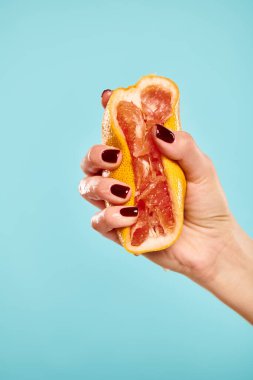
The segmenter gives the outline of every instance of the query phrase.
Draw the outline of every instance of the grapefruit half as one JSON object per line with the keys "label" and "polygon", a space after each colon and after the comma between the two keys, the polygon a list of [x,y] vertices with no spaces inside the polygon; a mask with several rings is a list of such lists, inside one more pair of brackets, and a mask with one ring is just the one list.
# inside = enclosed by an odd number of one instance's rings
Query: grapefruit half
{"label": "grapefruit half", "polygon": [[132,227],[120,228],[117,232],[121,243],[126,250],[137,255],[148,252],[162,250],[173,244],[179,236],[182,230],[184,214],[184,201],[186,189],[186,183],[184,175],[178,164],[161,155],[152,138],[152,129],[154,125],[159,124],[175,131],[181,130],[179,112],[179,89],[172,80],[154,75],[148,75],[141,78],[135,85],[124,88],[119,88],[113,91],[105,110],[102,123],[102,136],[104,144],[111,145],[121,150],[123,158],[120,166],[116,170],[102,174],[126,183],[131,187],[132,195],[126,206],[137,206],[139,211],[137,221]]}

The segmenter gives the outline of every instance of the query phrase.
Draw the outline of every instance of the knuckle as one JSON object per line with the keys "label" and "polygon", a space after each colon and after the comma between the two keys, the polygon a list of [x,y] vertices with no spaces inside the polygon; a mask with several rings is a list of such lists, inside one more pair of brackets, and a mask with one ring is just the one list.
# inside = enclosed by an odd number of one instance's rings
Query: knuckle
{"label": "knuckle", "polygon": [[84,157],[81,161],[80,166],[83,171],[87,174],[89,174],[90,170],[90,167],[92,167],[95,156],[94,151],[98,145],[93,145],[88,151]]}
{"label": "knuckle", "polygon": [[93,200],[99,200],[100,198],[100,193],[98,190],[99,183],[100,181],[100,177],[99,177],[93,176],[95,177],[88,177],[82,181],[81,182],[81,190],[80,192],[83,197],[88,200],[90,199]]}
{"label": "knuckle", "polygon": [[99,176],[93,176],[92,179],[90,183],[90,192],[94,200],[105,199],[106,197],[106,192],[105,179]]}
{"label": "knuckle", "polygon": [[88,163],[92,164],[96,163],[97,157],[97,153],[99,150],[101,146],[98,144],[94,145],[89,149],[89,150],[87,154],[87,159]]}
{"label": "knuckle", "polygon": [[100,225],[100,221],[99,214],[95,214],[91,219],[91,226],[95,231],[99,231],[100,227],[99,229]]}
{"label": "knuckle", "polygon": [[181,135],[183,138],[184,143],[187,147],[191,147],[195,146],[195,142],[192,136],[192,135],[187,132],[182,132],[182,135]]}
{"label": "knuckle", "polygon": [[82,179],[79,183],[78,189],[81,196],[85,198],[87,197],[87,178],[83,178],[85,179]]}
{"label": "knuckle", "polygon": [[98,231],[97,226],[98,226],[97,222],[95,218],[92,218],[91,221],[91,226],[93,230]]}
{"label": "knuckle", "polygon": [[110,224],[108,221],[108,210],[106,207],[103,211],[99,212],[92,217],[91,221],[91,225],[94,230],[98,232],[103,234],[103,232],[104,232],[111,229]]}

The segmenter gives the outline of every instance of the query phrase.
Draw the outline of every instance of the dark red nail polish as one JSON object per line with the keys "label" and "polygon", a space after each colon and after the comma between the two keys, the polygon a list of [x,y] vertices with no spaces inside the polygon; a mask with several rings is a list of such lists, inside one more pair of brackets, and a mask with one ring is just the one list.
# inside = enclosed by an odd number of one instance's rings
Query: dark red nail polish
{"label": "dark red nail polish", "polygon": [[173,143],[175,139],[175,137],[174,133],[170,130],[166,128],[162,125],[158,124],[156,124],[156,137],[168,143]]}
{"label": "dark red nail polish", "polygon": [[103,97],[103,95],[107,92],[111,92],[111,90],[110,89],[106,89],[102,91],[104,92],[101,93],[101,97]]}
{"label": "dark red nail polish", "polygon": [[101,155],[103,160],[104,161],[110,163],[116,163],[120,152],[120,150],[116,149],[106,149],[108,150],[104,150]]}
{"label": "dark red nail polish", "polygon": [[111,186],[111,190],[110,188],[112,194],[118,197],[122,198],[126,198],[130,190],[130,188],[129,187],[117,184],[115,184]]}
{"label": "dark red nail polish", "polygon": [[123,216],[128,217],[136,217],[138,214],[138,208],[136,207],[125,207],[120,210],[120,214]]}

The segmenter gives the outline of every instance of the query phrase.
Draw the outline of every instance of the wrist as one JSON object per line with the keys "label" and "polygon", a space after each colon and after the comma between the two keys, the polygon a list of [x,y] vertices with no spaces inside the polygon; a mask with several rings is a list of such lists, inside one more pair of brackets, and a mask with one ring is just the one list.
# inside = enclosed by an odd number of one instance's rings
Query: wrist
{"label": "wrist", "polygon": [[218,254],[209,275],[202,283],[198,281],[201,285],[211,292],[223,302],[240,314],[250,322],[253,324],[253,241],[241,228],[233,219],[231,225],[231,230],[229,234],[226,238],[226,242],[223,248]]}

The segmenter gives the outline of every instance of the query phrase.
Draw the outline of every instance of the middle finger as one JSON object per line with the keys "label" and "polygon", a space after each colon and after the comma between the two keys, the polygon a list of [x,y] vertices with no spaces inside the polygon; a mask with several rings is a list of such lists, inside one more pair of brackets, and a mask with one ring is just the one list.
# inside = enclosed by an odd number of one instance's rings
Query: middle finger
{"label": "middle finger", "polygon": [[111,146],[100,144],[101,145],[96,145],[91,148],[83,159],[81,163],[81,167],[84,172],[89,175],[96,175],[101,169],[110,170],[114,170],[120,165],[122,157],[120,150]]}
{"label": "middle finger", "polygon": [[131,195],[131,191],[130,187],[123,183],[114,179],[98,176],[89,176],[83,179],[82,179],[79,185],[79,191],[82,197],[92,203],[100,201],[107,201],[112,204],[119,205],[124,203],[129,200]]}

